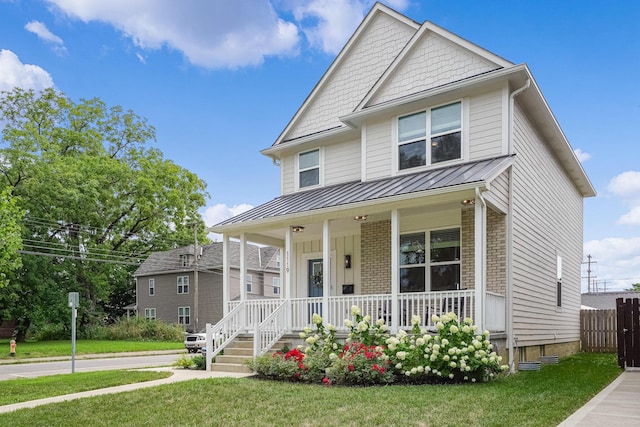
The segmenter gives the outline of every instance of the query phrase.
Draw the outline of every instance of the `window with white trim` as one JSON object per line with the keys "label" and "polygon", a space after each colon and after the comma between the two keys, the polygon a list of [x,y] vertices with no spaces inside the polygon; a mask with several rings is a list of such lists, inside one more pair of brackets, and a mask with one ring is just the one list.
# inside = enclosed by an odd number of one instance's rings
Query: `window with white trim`
{"label": "window with white trim", "polygon": [[188,294],[189,292],[189,276],[178,276],[177,279],[177,294]]}
{"label": "window with white trim", "polygon": [[280,278],[278,277],[273,277],[272,280],[272,284],[273,294],[275,294],[279,295],[280,293]]}
{"label": "window with white trim", "polygon": [[557,307],[562,307],[562,269],[563,271],[562,262],[562,257],[559,255],[557,255],[557,260],[556,289],[556,301]]}
{"label": "window with white trim", "polygon": [[299,188],[309,187],[319,185],[320,181],[320,150],[318,149],[298,154]]}
{"label": "window with white trim", "polygon": [[156,320],[156,308],[145,308],[145,318],[148,320]]}
{"label": "window with white trim", "polygon": [[148,286],[148,288],[149,296],[154,296],[155,294],[155,279],[149,279]]}
{"label": "window with white trim", "polygon": [[184,255],[180,255],[180,260],[182,268],[183,267],[187,267],[191,265],[192,264],[193,256],[194,255],[188,254],[182,254]]}
{"label": "window with white trim", "polygon": [[189,305],[184,307],[178,307],[178,324],[187,325],[191,324],[190,323],[190,309]]}
{"label": "window with white trim", "polygon": [[248,293],[252,293],[252,275],[250,274],[246,274],[246,288]]}
{"label": "window with white trim", "polygon": [[462,159],[462,102],[457,102],[398,118],[398,169],[402,170],[454,160]]}
{"label": "window with white trim", "polygon": [[417,233],[401,234],[400,239],[399,261],[400,265],[400,292],[416,292],[453,290],[460,289],[460,228],[450,228]]}

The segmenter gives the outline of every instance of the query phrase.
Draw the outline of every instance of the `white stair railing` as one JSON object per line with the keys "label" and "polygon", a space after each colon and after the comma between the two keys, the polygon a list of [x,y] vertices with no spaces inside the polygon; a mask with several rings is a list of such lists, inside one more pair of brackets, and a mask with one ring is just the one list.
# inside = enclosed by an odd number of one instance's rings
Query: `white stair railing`
{"label": "white stair railing", "polygon": [[236,337],[245,330],[246,309],[244,301],[238,304],[222,319],[214,325],[206,324],[206,367],[207,371],[211,370],[212,359],[218,354]]}
{"label": "white stair railing", "polygon": [[260,323],[255,323],[254,336],[254,357],[256,357],[264,354],[283,336],[288,329],[288,304],[285,300]]}

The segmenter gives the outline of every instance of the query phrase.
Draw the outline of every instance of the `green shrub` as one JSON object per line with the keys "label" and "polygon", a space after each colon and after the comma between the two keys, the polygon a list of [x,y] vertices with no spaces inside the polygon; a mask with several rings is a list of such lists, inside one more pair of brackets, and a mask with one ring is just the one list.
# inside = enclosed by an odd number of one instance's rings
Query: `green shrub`
{"label": "green shrub", "polygon": [[155,341],[168,341],[175,342],[184,340],[184,327],[159,320],[150,320],[138,317],[128,319],[120,319],[107,328],[106,339],[117,340],[132,340]]}
{"label": "green shrub", "polygon": [[192,357],[191,360],[193,361],[194,369],[201,370],[206,370],[206,357],[200,354]]}
{"label": "green shrub", "polygon": [[191,369],[194,365],[195,361],[191,357],[184,354],[175,362],[174,361],[174,366],[175,366],[186,369]]}

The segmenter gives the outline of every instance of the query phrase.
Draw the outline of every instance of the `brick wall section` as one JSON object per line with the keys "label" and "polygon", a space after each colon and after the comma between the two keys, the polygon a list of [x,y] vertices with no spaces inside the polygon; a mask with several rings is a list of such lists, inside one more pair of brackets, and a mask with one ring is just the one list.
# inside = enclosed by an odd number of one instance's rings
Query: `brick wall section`
{"label": "brick wall section", "polygon": [[496,293],[502,295],[506,295],[506,216],[489,209],[487,211],[487,228],[488,232],[487,241],[487,291]]}
{"label": "brick wall section", "polygon": [[475,261],[474,241],[475,231],[474,208],[463,208],[461,214],[461,284],[463,288],[472,289],[475,287],[474,277]]}
{"label": "brick wall section", "polygon": [[[502,295],[506,295],[506,216],[489,209],[487,209],[487,290]],[[472,290],[475,286],[474,278],[475,260],[474,240],[475,234],[475,221],[474,208],[462,209],[461,222],[461,255],[462,259],[461,274],[462,287]]]}
{"label": "brick wall section", "polygon": [[391,220],[361,224],[361,263],[362,267],[361,276],[361,294],[374,294],[391,293]]}

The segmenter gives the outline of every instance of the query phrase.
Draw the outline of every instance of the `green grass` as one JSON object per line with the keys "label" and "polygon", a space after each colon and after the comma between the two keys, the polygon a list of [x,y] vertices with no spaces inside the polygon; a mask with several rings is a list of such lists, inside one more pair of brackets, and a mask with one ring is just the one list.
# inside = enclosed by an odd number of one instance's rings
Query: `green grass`
{"label": "green grass", "polygon": [[0,381],[0,405],[4,405],[50,397],[121,385],[155,380],[165,378],[171,375],[171,372],[145,371],[99,371],[97,372],[66,374],[41,377]]}
{"label": "green grass", "polygon": [[402,386],[355,388],[285,383],[248,379],[221,378],[170,384],[120,394],[101,396],[18,411],[0,415],[0,425],[27,426],[47,426],[54,425],[77,426],[143,425],[156,426],[190,425],[195,426],[278,426],[282,425],[329,426],[533,426],[555,426],[582,405],[619,375],[615,355],[580,354],[562,360],[558,365],[546,365],[539,371],[526,371],[485,384]]}
{"label": "green grass", "polygon": [[[184,342],[133,341],[84,340],[83,340],[76,340],[76,355],[144,351],[184,349]],[[0,340],[0,359],[17,359],[15,360],[43,357],[48,357],[71,356],[72,347],[71,340],[29,342],[17,343],[16,354],[15,358],[9,357],[9,340]]]}

